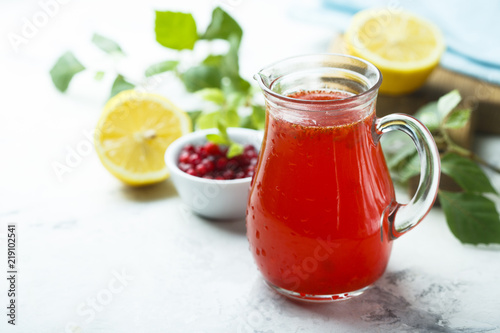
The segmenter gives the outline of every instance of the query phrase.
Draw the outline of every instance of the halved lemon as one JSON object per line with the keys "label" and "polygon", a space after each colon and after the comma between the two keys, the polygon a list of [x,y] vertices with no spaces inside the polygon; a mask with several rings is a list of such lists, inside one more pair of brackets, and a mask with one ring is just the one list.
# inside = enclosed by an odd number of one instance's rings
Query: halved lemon
{"label": "halved lemon", "polygon": [[163,96],[131,90],[127,90],[116,95],[107,102],[97,125],[94,140],[97,153],[104,167],[115,176],[127,184],[137,186],[157,183],[167,178],[169,174],[164,161],[164,155],[167,148],[172,142],[184,134],[191,132],[192,128],[191,121],[188,115]]}
{"label": "halved lemon", "polygon": [[443,36],[438,28],[430,22],[407,12],[385,9],[369,9],[357,13],[353,18],[345,36],[346,45],[349,53],[369,61],[379,68],[383,76],[383,81],[379,92],[395,95],[412,92],[422,86],[429,75],[438,64],[445,47]]}

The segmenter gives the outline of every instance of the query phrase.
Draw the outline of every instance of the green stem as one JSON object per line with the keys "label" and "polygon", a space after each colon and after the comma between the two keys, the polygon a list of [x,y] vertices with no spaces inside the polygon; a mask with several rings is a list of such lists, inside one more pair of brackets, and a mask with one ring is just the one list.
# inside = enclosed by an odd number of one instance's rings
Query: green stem
{"label": "green stem", "polygon": [[449,136],[445,129],[441,128],[440,131],[442,133],[444,141],[446,141],[447,145],[447,152],[452,152],[464,157],[472,160],[494,171],[495,172],[500,174],[500,168],[493,165],[486,161],[482,158],[470,150],[462,147],[456,144]]}

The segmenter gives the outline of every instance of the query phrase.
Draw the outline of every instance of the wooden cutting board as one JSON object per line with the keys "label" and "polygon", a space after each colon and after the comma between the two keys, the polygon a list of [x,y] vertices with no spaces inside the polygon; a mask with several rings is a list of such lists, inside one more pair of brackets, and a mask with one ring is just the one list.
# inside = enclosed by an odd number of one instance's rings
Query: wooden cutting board
{"label": "wooden cutting board", "polygon": [[[413,114],[422,106],[428,102],[437,100],[439,97],[454,89],[458,89],[463,99],[464,106],[472,107],[474,111],[474,121],[468,129],[470,135],[475,131],[483,133],[496,134],[500,134],[500,86],[492,84],[438,67],[433,72],[424,86],[414,93],[402,96],[397,96],[379,95],[377,106],[377,115],[381,116],[392,113],[402,113]],[[338,35],[333,40],[328,51],[335,53],[345,53],[342,36]],[[471,141],[471,137],[462,139],[465,146],[470,146]]]}

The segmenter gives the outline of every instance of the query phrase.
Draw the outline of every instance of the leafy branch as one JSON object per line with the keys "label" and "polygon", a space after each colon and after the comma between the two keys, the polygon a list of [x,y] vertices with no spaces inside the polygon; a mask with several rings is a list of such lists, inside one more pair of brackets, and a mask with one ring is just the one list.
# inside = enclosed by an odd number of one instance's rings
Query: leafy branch
{"label": "leafy branch", "polygon": [[[468,123],[471,116],[471,109],[457,108],[462,99],[457,89],[441,97],[438,101],[429,103],[418,110],[415,117],[425,124],[431,132],[440,149],[442,173],[452,178],[461,188],[462,192],[451,192],[439,189],[438,196],[449,227],[452,232],[461,242],[474,244],[485,243],[500,243],[500,215],[493,201],[484,194],[499,196],[480,165],[488,168],[500,174],[500,168],[491,165],[473,152],[459,145],[452,140],[449,131],[455,129],[463,129]],[[395,177],[402,183],[407,183],[409,179],[419,174],[420,168],[418,155],[412,144],[405,144],[392,153],[388,154],[388,165]],[[392,136],[392,142],[385,142],[394,147],[398,147],[397,138]]]}
{"label": "leafy branch", "polygon": [[[224,54],[207,54],[203,60],[195,65],[183,66],[182,61],[175,59],[166,59],[160,62],[147,66],[144,74],[145,78],[168,72],[172,72],[181,81],[188,92],[198,94],[212,106],[202,110],[187,110],[197,130],[218,127],[220,123],[228,127],[244,127],[256,129],[263,129],[266,109],[253,102],[255,91],[249,83],[239,75],[239,49],[243,35],[243,31],[237,22],[227,13],[219,7],[213,9],[211,21],[204,32],[199,33],[196,22],[190,13],[166,11],[155,11],[155,32],[156,40],[160,45],[178,52],[191,52],[199,42],[210,43],[214,40],[224,40],[228,45],[228,51]],[[59,91],[65,92],[74,76],[86,69],[73,53],[67,51],[57,61],[50,72],[53,83]],[[97,47],[112,57],[122,57],[126,56],[122,48],[115,42],[108,38],[95,33],[92,41]],[[134,84],[122,73],[116,73],[111,89],[110,98],[121,91],[134,88]],[[102,70],[95,73],[95,80],[101,80],[105,74]]]}

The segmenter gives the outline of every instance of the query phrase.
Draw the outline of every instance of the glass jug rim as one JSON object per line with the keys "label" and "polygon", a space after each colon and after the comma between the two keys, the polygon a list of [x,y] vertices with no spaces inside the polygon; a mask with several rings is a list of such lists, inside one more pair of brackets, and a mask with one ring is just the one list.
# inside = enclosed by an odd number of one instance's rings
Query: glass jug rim
{"label": "glass jug rim", "polygon": [[[382,75],[379,69],[374,64],[356,56],[338,53],[310,53],[308,54],[298,55],[285,58],[274,62],[260,69],[253,77],[257,82],[261,89],[266,93],[285,102],[298,103],[308,105],[314,104],[317,105],[340,104],[366,98],[377,92],[382,82]],[[309,100],[290,97],[273,91],[263,80],[263,71],[270,69],[281,63],[290,62],[294,60],[305,59],[309,58],[311,59],[317,57],[336,57],[355,60],[364,64],[378,75],[375,83],[365,91],[345,98],[325,100]]]}

